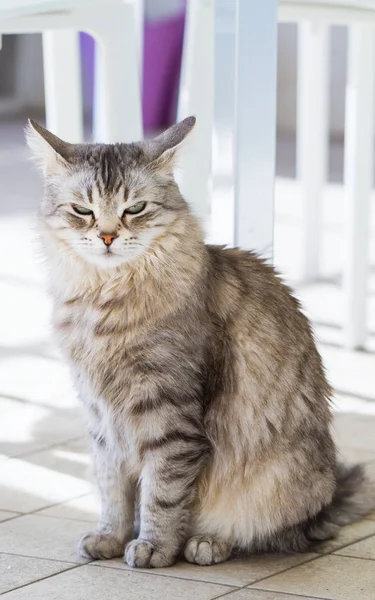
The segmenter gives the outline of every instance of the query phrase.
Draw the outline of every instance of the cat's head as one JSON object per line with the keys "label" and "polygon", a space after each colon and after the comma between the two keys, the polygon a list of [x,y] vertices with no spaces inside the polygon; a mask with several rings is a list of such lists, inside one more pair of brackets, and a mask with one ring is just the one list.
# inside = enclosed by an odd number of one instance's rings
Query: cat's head
{"label": "cat's head", "polygon": [[173,224],[187,214],[187,206],[178,189],[173,176],[174,159],[177,149],[194,126],[196,118],[190,117],[175,125],[159,136],[149,141],[129,144],[71,144],[63,141],[31,120],[27,130],[27,139],[35,158],[41,166],[45,177],[45,194],[41,211],[43,221],[48,232],[66,248],[90,263],[102,269],[118,267],[133,260],[144,253],[159,239],[173,229]]}

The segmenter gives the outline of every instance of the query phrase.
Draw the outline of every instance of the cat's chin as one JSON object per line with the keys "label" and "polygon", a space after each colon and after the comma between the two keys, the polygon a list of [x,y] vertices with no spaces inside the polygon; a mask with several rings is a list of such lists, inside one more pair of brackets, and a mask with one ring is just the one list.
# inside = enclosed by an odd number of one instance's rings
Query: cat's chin
{"label": "cat's chin", "polygon": [[115,269],[133,262],[136,258],[140,256],[140,253],[132,253],[130,252],[122,255],[111,253],[96,254],[84,253],[79,252],[79,255],[84,261],[101,269]]}

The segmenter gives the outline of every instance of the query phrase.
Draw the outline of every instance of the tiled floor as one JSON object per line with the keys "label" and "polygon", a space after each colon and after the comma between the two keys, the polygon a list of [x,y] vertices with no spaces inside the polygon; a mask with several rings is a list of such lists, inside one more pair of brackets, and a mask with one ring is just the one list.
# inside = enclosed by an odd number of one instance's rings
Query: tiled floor
{"label": "tiled floor", "polygon": [[[301,555],[252,557],[206,568],[181,563],[170,569],[140,572],[129,569],[121,560],[86,562],[77,556],[75,548],[79,536],[92,526],[98,515],[98,504],[90,483],[90,461],[79,404],[71,388],[68,373],[51,338],[48,325],[50,305],[44,291],[44,272],[35,256],[31,222],[41,191],[41,184],[27,162],[27,153],[22,147],[22,128],[20,124],[0,125],[0,293],[1,303],[0,332],[0,595],[13,600],[111,600],[118,598],[141,600],[208,600],[226,596],[232,600],[295,600],[299,599],[375,600],[375,515],[342,530],[339,538],[313,553]],[[375,332],[374,285],[369,296],[369,334],[367,352],[349,352],[340,346],[341,295],[337,273],[340,269],[340,252],[336,249],[340,226],[340,187],[330,186],[327,196],[324,241],[324,282],[297,289],[314,321],[329,376],[336,389],[336,436],[342,454],[350,463],[361,459],[375,478],[375,358],[373,352]],[[298,235],[298,203],[294,184],[284,179],[277,183],[276,263],[292,282],[297,270],[295,246]],[[290,149],[287,145],[283,156],[287,158]]]}

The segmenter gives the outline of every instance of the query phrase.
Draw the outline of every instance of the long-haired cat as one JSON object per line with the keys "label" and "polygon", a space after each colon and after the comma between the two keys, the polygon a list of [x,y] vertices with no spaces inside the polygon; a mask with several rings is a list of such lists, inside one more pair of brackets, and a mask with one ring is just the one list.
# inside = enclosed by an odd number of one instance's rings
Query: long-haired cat
{"label": "long-haired cat", "polygon": [[[191,116],[151,141],[128,144],[68,144],[31,121],[28,131],[28,141],[45,174],[45,194],[41,209],[42,236],[49,263],[54,306],[53,322],[87,413],[102,507],[100,525],[81,539],[78,551],[85,557],[108,558],[125,554],[127,564],[137,567],[164,567],[174,563],[181,551],[189,562],[207,565],[224,561],[235,551],[302,550],[335,534],[337,527],[361,517],[373,507],[375,499],[360,467],[345,469],[338,466],[331,434],[330,390],[308,322],[291,293],[269,266],[250,252],[205,245],[201,228],[181,195],[173,177],[174,155],[196,121]],[[139,511],[140,527],[138,538],[133,536],[135,510]]]}

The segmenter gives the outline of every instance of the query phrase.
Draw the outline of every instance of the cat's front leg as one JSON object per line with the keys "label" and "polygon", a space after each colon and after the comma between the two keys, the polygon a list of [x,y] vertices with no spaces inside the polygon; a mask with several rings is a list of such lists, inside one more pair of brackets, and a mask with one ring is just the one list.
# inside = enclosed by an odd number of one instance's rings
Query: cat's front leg
{"label": "cat's front leg", "polygon": [[106,559],[123,556],[126,542],[132,537],[134,526],[134,505],[136,484],[134,480],[130,479],[125,464],[110,453],[103,438],[98,438],[94,443],[94,461],[96,477],[101,497],[101,519],[95,530],[88,533],[82,537],[78,545],[79,554],[85,558]]}
{"label": "cat's front leg", "polygon": [[140,531],[138,539],[133,540],[127,544],[125,552],[125,560],[129,566],[142,568],[157,567],[166,567],[172,565],[175,561],[187,536],[190,522],[190,508],[195,489],[197,475],[201,470],[207,456],[207,441],[200,435],[185,434],[182,432],[174,432],[146,445],[144,465],[141,475],[140,517]]}

